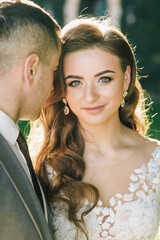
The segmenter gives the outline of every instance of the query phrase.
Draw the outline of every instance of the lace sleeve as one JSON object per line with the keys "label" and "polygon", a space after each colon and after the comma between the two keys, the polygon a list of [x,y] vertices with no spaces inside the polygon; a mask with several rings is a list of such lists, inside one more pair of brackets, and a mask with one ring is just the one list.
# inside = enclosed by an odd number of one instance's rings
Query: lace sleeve
{"label": "lace sleeve", "polygon": [[152,186],[152,190],[153,188],[159,195],[160,198],[160,146],[158,147],[157,147],[153,154],[153,157],[148,164],[148,172],[149,170],[148,178],[150,181]]}

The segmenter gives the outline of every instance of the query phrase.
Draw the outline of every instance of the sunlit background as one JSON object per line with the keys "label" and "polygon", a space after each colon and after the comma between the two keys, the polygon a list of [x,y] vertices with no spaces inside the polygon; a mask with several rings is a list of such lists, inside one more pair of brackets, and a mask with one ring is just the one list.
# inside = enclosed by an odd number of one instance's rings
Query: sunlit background
{"label": "sunlit background", "polygon": [[[54,17],[55,17],[61,27],[62,27],[70,21],[74,19],[80,15],[84,15],[89,14],[93,16],[103,16],[107,14],[112,18],[115,25],[120,27],[123,33],[126,34],[129,40],[133,47],[136,46],[136,58],[138,62],[138,67],[141,69],[140,74],[142,76],[148,76],[140,79],[141,83],[143,87],[149,94],[153,103],[149,113],[151,122],[153,122],[150,128],[149,136],[160,140],[160,0],[153,0],[155,1],[147,0],[34,0],[34,2],[38,4],[47,10]],[[23,132],[27,122],[21,122],[20,120],[19,125]]]}

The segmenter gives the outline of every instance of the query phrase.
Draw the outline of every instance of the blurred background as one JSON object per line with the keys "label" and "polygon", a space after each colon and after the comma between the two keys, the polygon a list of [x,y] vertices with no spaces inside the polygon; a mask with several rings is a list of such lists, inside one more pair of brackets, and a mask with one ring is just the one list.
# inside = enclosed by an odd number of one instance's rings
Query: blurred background
{"label": "blurred background", "polygon": [[[129,41],[133,47],[136,46],[136,58],[138,62],[138,67],[141,69],[140,74],[142,76],[148,76],[140,79],[140,81],[143,87],[149,94],[153,103],[149,113],[152,124],[149,132],[149,136],[160,140],[160,0],[153,0],[155,1],[147,0],[34,0],[34,2],[38,4],[49,12],[58,22],[61,27],[62,27],[66,24],[80,15],[84,15],[89,14],[92,16],[100,16],[109,15],[113,20],[113,24],[120,27],[123,33],[128,37]],[[28,134],[29,130],[26,126],[27,122],[23,122],[19,121],[19,125],[22,131]]]}

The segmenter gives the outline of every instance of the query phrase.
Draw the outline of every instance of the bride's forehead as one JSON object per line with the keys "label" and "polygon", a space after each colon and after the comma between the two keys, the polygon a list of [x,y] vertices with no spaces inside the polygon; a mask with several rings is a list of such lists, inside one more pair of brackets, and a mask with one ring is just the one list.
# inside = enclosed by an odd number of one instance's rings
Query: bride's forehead
{"label": "bride's forehead", "polygon": [[74,71],[79,72],[85,72],[83,71],[90,72],[90,70],[93,74],[94,75],[102,71],[107,70],[117,70],[115,71],[121,70],[120,59],[115,55],[102,49],[97,48],[95,49],[86,49],[70,53],[65,56],[64,61],[64,72],[68,72],[68,71],[73,73]]}
{"label": "bride's forehead", "polygon": [[87,49],[83,49],[68,53],[64,56],[64,62],[67,63],[69,61],[82,61],[82,64],[85,60],[94,61],[100,61],[98,60],[104,61],[114,59],[114,61],[119,62],[120,62],[120,60],[118,56],[104,49],[98,48],[89,48]]}

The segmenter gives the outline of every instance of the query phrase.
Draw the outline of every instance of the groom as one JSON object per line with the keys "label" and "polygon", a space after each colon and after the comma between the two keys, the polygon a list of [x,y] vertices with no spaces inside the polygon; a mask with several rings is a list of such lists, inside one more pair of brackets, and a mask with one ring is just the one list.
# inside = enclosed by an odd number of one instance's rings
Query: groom
{"label": "groom", "polygon": [[[52,240],[53,237],[49,227],[48,211],[43,192],[35,176],[29,155],[24,153],[28,150],[22,151],[26,148],[26,143],[21,134],[16,123],[19,120],[34,120],[38,118],[41,110],[53,88],[53,74],[57,67],[61,50],[59,34],[60,28],[54,19],[45,11],[37,5],[28,0],[1,0],[0,3],[0,240]],[[22,147],[18,136],[22,136]]]}

